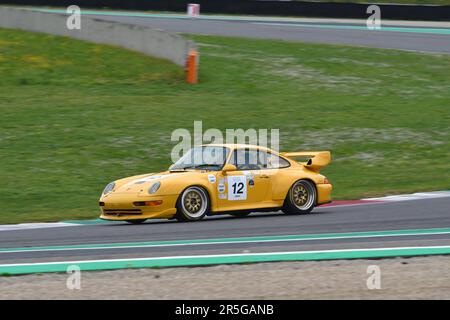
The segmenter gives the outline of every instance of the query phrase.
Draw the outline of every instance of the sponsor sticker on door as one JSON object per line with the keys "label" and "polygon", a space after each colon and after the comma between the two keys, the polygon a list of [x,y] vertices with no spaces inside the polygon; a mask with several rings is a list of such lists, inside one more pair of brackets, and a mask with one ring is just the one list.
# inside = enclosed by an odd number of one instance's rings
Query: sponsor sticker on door
{"label": "sponsor sticker on door", "polygon": [[225,192],[225,185],[224,183],[220,183],[218,186],[218,190],[220,194],[221,192],[221,194]]}

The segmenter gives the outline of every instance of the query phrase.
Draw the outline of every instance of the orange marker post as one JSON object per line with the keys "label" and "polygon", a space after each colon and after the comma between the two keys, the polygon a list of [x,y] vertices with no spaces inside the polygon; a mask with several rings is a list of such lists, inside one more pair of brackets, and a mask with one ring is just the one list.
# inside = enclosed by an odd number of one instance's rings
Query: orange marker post
{"label": "orange marker post", "polygon": [[198,82],[198,55],[197,51],[193,50],[189,53],[187,60],[187,69],[186,67],[187,73],[187,83],[192,84],[197,84]]}

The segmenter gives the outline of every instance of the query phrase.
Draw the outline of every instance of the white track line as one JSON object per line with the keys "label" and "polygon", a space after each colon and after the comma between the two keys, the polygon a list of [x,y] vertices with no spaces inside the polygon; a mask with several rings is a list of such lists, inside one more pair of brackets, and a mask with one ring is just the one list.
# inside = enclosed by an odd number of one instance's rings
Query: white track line
{"label": "white track line", "polygon": [[0,231],[7,231],[24,230],[35,229],[60,227],[75,226],[79,224],[66,223],[62,222],[57,222],[55,223],[26,223],[20,224],[4,225],[0,225]]}
{"label": "white track line", "polygon": [[300,251],[291,251],[251,253],[225,254],[203,255],[173,256],[152,257],[144,258],[134,258],[112,259],[81,260],[77,261],[59,261],[30,263],[8,264],[0,264],[0,267],[25,266],[38,265],[76,264],[103,262],[139,261],[154,260],[177,259],[206,258],[235,257],[244,256],[259,256],[282,255],[305,254],[351,252],[370,251],[381,251],[379,250],[388,251],[402,250],[421,249],[449,249],[450,246],[418,246],[414,247],[389,247],[367,248],[342,249],[324,250]]}
{"label": "white track line", "polygon": [[[253,243],[292,242],[299,242],[323,240],[335,240],[375,238],[401,237],[416,236],[429,236],[450,234],[450,231],[438,231],[427,233],[420,232],[404,234],[406,233],[378,234],[367,234],[343,236],[336,236],[301,238],[277,239],[259,239],[257,240],[247,239],[232,241],[221,241],[218,239],[213,239],[218,241],[190,242],[187,239],[185,243],[163,243],[132,245],[115,246],[107,244],[102,244],[94,245],[91,247],[76,247],[76,245],[69,247],[40,248],[25,250],[20,250],[1,251],[4,250],[8,250],[8,248],[4,248],[0,250],[0,254],[22,253],[45,252],[68,251],[99,250],[119,249],[142,248],[165,247],[192,246],[212,245],[231,244]],[[366,233],[371,232],[375,233],[378,231],[365,231]],[[293,237],[296,235],[285,235],[288,237]]]}

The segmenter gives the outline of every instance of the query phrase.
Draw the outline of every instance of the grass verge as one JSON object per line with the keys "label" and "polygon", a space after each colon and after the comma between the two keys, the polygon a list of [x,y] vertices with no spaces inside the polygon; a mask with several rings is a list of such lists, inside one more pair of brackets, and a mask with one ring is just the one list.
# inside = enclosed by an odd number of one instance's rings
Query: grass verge
{"label": "grass verge", "polygon": [[450,114],[449,110],[450,92],[450,56],[425,54],[387,50],[263,40],[200,36],[191,37],[200,45],[201,59],[200,85],[186,86],[182,69],[167,62],[117,48],[47,35],[0,29],[0,173],[0,223],[96,218],[98,197],[105,184],[118,178],[136,174],[163,170],[170,164],[171,132],[177,128],[193,129],[193,120],[202,120],[204,131],[208,128],[280,128],[282,150],[324,149],[333,151],[334,161],[324,172],[335,186],[335,199],[356,198],[394,193],[441,189],[448,189],[450,185]]}

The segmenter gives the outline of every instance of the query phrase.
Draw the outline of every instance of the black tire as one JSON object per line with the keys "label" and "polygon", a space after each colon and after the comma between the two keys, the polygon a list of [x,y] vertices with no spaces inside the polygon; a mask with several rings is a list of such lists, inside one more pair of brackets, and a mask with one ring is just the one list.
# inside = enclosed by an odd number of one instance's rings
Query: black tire
{"label": "black tire", "polygon": [[146,221],[148,219],[135,219],[131,220],[127,220],[125,221],[131,224],[140,224]]}
{"label": "black tire", "polygon": [[177,212],[175,218],[179,221],[197,221],[203,219],[206,214],[210,212],[210,202],[208,194],[206,190],[201,187],[197,186],[192,186],[185,189],[180,195],[177,202]]}
{"label": "black tire", "polygon": [[282,211],[287,214],[307,214],[311,212],[315,206],[317,201],[317,194],[315,186],[311,181],[305,180],[298,180],[293,184],[289,190],[283,205]]}

